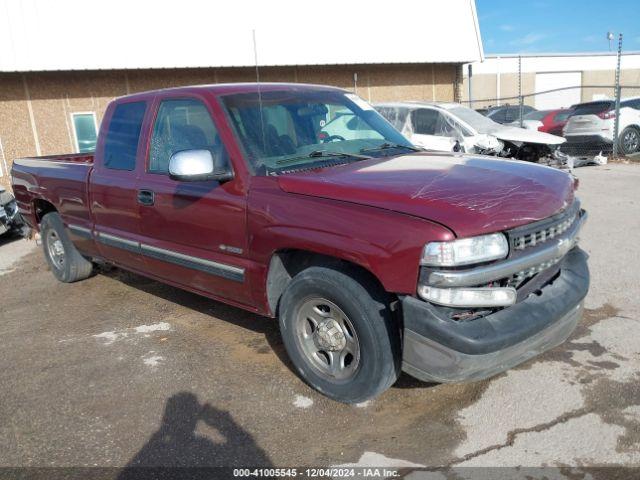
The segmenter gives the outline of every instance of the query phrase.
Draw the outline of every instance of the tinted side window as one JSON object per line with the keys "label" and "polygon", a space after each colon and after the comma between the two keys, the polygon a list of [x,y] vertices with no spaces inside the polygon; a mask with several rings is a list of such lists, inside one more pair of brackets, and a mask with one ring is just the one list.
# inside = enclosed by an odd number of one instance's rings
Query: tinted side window
{"label": "tinted side window", "polygon": [[560,122],[567,121],[568,118],[573,114],[573,110],[567,110],[558,113],[555,115],[554,120],[556,122]]}
{"label": "tinted side window", "polygon": [[146,106],[146,102],[134,102],[117,105],[110,121],[108,130],[105,141],[104,160],[104,164],[106,168],[122,170],[134,170],[139,137]]}
{"label": "tinted side window", "polygon": [[205,149],[211,151],[214,157],[216,170],[228,167],[228,157],[209,112],[203,103],[197,100],[187,99],[183,100],[166,100],[161,103],[152,133],[149,163],[149,172],[167,174],[170,157],[178,151],[194,149]]}
{"label": "tinted side window", "polygon": [[506,122],[507,117],[506,114],[506,109],[498,109],[500,110],[496,110],[488,115],[491,119],[495,121],[495,122],[502,123]]}
{"label": "tinted side window", "polygon": [[414,110],[411,114],[411,118],[414,132],[417,134],[432,135],[436,135],[436,127],[438,122],[439,114],[437,111],[429,109],[420,109],[418,110]]}

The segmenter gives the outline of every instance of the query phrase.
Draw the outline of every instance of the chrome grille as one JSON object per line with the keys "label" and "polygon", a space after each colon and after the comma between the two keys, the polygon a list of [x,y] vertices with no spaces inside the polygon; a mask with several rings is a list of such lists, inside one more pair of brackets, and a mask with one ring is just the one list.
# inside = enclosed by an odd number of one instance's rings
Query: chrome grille
{"label": "chrome grille", "polygon": [[572,206],[560,214],[543,221],[515,229],[509,232],[512,247],[514,251],[521,251],[530,247],[534,247],[558,236],[570,229],[579,217],[580,207],[579,202],[575,201]]}
{"label": "chrome grille", "polygon": [[507,286],[516,287],[522,283],[525,280],[555,265],[561,261],[563,257],[559,257],[559,258],[548,261],[535,266],[525,270],[520,271],[516,273],[511,277],[507,281]]}
{"label": "chrome grille", "polygon": [[528,247],[532,247],[544,242],[548,239],[552,239],[568,230],[576,219],[576,217],[569,218],[557,224],[539,231],[534,232],[514,238],[514,248],[517,250],[523,250]]}

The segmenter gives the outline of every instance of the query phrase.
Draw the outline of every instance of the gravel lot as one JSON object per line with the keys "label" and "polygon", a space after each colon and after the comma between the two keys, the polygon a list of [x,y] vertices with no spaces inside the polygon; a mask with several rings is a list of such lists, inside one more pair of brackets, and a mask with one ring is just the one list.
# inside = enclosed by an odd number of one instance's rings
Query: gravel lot
{"label": "gravel lot", "polygon": [[23,240],[0,242],[0,456],[0,466],[259,465],[292,466],[302,465],[489,466],[546,466],[640,465],[640,257],[636,252],[640,231],[640,165],[613,164],[575,170],[581,182],[579,194],[590,215],[581,243],[591,256],[592,285],[584,320],[566,344],[520,367],[487,381],[461,385],[428,385],[404,375],[394,387],[374,401],[352,407],[335,403],[313,392],[292,373],[274,322],[116,269],[73,285],[57,283],[47,269],[39,247]]}

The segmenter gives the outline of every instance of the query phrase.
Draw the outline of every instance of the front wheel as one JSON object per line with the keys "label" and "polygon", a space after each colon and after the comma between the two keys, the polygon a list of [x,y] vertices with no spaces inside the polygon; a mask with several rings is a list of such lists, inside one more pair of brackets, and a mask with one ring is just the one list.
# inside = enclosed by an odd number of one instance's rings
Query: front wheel
{"label": "front wheel", "polygon": [[283,341],[291,360],[303,379],[311,386],[328,397],[346,403],[363,402],[380,394],[395,382],[400,372],[401,348],[400,332],[390,309],[388,296],[372,279],[358,271],[348,272],[326,267],[311,267],[296,275],[281,298],[279,322]]}
{"label": "front wheel", "polygon": [[66,233],[63,223],[58,213],[53,212],[45,215],[41,222],[41,233],[42,241],[45,257],[55,277],[62,282],[69,283],[85,279],[91,275],[93,268],[92,263],[81,255],[71,241]]}

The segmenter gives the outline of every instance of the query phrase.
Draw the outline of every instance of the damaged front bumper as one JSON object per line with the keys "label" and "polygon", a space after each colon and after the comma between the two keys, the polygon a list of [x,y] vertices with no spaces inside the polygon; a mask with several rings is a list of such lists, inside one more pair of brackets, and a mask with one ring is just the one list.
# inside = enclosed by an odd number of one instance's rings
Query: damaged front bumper
{"label": "damaged front bumper", "polygon": [[476,380],[490,377],[536,356],[564,342],[574,329],[581,317],[584,299],[589,289],[589,274],[586,254],[576,246],[561,262],[559,275],[550,283],[518,304],[483,317],[468,321],[456,321],[442,315],[437,307],[410,296],[404,297],[401,302],[404,322],[403,370],[418,379],[443,383]]}

